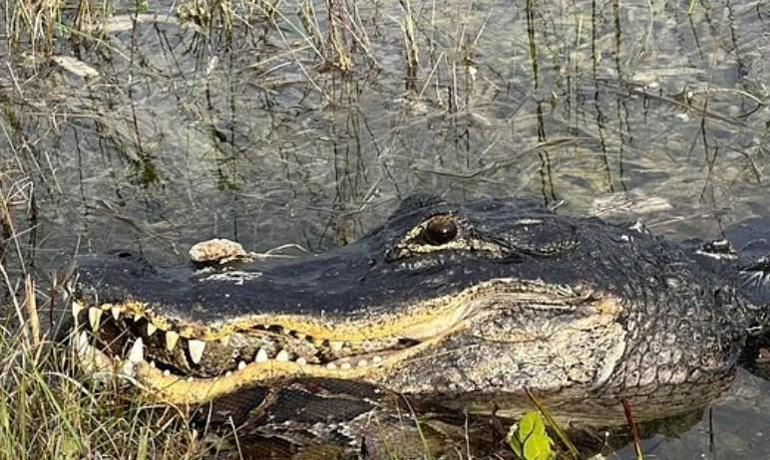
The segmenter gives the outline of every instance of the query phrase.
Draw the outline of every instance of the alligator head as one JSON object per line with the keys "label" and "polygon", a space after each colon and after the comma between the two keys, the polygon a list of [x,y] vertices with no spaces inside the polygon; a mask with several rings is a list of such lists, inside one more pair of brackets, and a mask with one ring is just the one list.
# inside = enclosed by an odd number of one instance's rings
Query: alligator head
{"label": "alligator head", "polygon": [[458,204],[414,198],[405,203],[383,225],[349,246],[301,259],[159,269],[130,254],[91,257],[82,264],[72,309],[83,329],[75,343],[100,357],[101,361],[131,373],[149,392],[168,402],[197,404],[256,385],[276,385],[285,380],[311,378],[363,381],[443,406],[516,413],[526,406],[525,388],[537,395],[555,413],[571,419],[597,420],[604,424],[624,421],[623,402],[631,404],[640,420],[678,414],[706,404],[720,394],[732,379],[740,346],[759,311],[732,289],[733,280],[703,269],[690,252],[638,228],[608,224],[598,219],[559,216],[530,201],[492,200]]}

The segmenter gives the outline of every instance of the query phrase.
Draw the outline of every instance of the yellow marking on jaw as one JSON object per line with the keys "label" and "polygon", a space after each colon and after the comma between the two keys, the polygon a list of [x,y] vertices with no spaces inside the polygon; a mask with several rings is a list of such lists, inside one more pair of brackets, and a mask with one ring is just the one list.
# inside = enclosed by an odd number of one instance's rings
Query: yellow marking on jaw
{"label": "yellow marking on jaw", "polygon": [[393,338],[405,338],[420,339],[433,336],[451,327],[465,315],[467,304],[460,299],[455,299],[448,302],[428,301],[411,311],[401,315],[395,314],[384,314],[375,321],[365,320],[355,320],[340,324],[330,324],[318,319],[295,315],[256,316],[232,323],[236,329],[248,329],[249,325],[260,324],[280,325],[287,331],[292,330],[311,336],[315,339],[354,343]]}
{"label": "yellow marking on jaw", "polygon": [[[124,313],[145,317],[162,331],[176,331],[181,337],[206,341],[226,341],[234,333],[254,330],[254,326],[281,326],[286,332],[293,331],[310,336],[319,343],[324,340],[345,342],[355,344],[369,341],[405,338],[420,340],[435,336],[452,327],[466,316],[474,298],[480,294],[489,295],[486,291],[501,287],[501,293],[507,293],[508,283],[517,281],[501,278],[478,284],[459,293],[421,302],[400,313],[376,312],[371,315],[376,319],[361,318],[335,323],[322,317],[313,317],[298,315],[250,315],[232,320],[205,325],[179,320],[173,323],[163,315],[155,313],[149,305],[139,301],[131,300],[120,305]],[[542,283],[536,282],[518,283],[519,287],[513,286],[512,291],[516,292],[519,299],[529,295],[537,300]],[[623,307],[605,299],[601,299],[598,308],[601,313],[616,315]],[[106,309],[113,306],[106,304],[100,308]],[[534,291],[529,293],[527,286]]]}
{"label": "yellow marking on jaw", "polygon": [[380,365],[367,367],[352,367],[348,369],[329,369],[322,365],[302,365],[292,362],[282,362],[271,360],[265,363],[251,364],[229,376],[221,376],[214,378],[196,378],[191,381],[179,376],[165,375],[159,370],[150,366],[146,361],[136,365],[134,377],[149,390],[154,393],[150,397],[171,404],[190,405],[202,404],[221,396],[231,394],[242,388],[267,383],[273,380],[297,377],[333,378],[337,379],[369,381],[375,383],[380,376],[388,374],[388,370],[425,349],[435,345],[450,333],[460,329],[456,327],[442,335],[386,357]]}
{"label": "yellow marking on jaw", "polygon": [[255,325],[270,326],[280,326],[286,331],[292,331],[311,336],[316,340],[344,341],[353,343],[379,339],[398,338],[408,338],[419,339],[433,336],[450,327],[462,318],[466,313],[469,297],[473,296],[476,288],[470,288],[459,295],[425,301],[401,314],[381,314],[374,320],[361,319],[339,324],[334,324],[321,318],[315,318],[298,315],[255,315],[223,323],[205,326],[192,323],[173,324],[161,314],[156,314],[147,304],[137,301],[128,301],[121,305],[124,314],[145,317],[162,331],[175,330],[182,337],[207,341],[224,340],[235,332],[252,330]]}

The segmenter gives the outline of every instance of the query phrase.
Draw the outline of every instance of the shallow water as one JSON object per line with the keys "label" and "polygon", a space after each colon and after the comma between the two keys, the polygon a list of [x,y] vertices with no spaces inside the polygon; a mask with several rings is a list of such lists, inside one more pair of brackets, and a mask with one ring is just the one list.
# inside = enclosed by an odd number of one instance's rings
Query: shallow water
{"label": "shallow water", "polygon": [[[561,213],[595,213],[611,219],[643,219],[654,231],[674,237],[717,237],[725,226],[753,215],[770,216],[770,106],[770,4],[762,1],[712,1],[688,14],[689,1],[630,0],[622,2],[556,1],[476,1],[412,2],[410,16],[398,3],[366,0],[342,6],[334,23],[355,67],[348,74],[323,64],[341,61],[329,39],[330,24],[324,2],[316,2],[320,31],[316,39],[302,25],[295,2],[283,2],[280,13],[269,17],[257,9],[237,8],[232,32],[201,33],[200,28],[181,23],[172,3],[153,3],[150,10],[132,18],[133,3],[116,5],[100,40],[60,40],[54,55],[77,58],[93,76],[63,59],[53,65],[28,50],[17,54],[0,82],[4,188],[18,187],[20,199],[15,209],[17,241],[4,254],[16,278],[28,270],[40,276],[69,267],[75,255],[119,247],[141,251],[157,263],[184,259],[191,243],[217,236],[234,239],[259,252],[292,242],[314,252],[351,241],[382,220],[404,196],[421,190],[457,199],[497,196],[529,196],[559,207]],[[757,458],[770,451],[768,382],[742,377],[733,395],[713,409],[714,446],[709,448],[708,419],[679,439],[654,439],[647,442],[656,458]],[[411,16],[419,64],[410,72],[403,28]]]}

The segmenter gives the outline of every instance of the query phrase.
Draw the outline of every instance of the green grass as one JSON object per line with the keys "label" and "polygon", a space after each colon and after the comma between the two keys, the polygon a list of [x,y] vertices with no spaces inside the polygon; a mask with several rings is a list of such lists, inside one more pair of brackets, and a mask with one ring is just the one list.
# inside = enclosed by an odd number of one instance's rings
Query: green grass
{"label": "green grass", "polygon": [[106,382],[98,389],[71,369],[72,357],[70,351],[60,344],[42,341],[38,345],[19,329],[15,320],[5,320],[0,332],[0,459],[72,459],[95,458],[148,459],[200,459],[205,450],[189,428],[185,417],[169,408],[161,408],[143,405],[132,400],[130,392],[119,382]]}

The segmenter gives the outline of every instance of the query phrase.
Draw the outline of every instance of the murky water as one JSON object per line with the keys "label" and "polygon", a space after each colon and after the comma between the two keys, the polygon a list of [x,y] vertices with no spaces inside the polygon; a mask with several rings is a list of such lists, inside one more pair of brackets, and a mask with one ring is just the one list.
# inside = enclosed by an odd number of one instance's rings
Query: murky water
{"label": "murky water", "polygon": [[[689,16],[690,1],[476,1],[412,2],[409,12],[397,2],[366,0],[341,5],[330,17],[323,1],[314,4],[319,34],[304,26],[296,2],[284,2],[276,13],[238,4],[231,34],[178,20],[176,4],[152,3],[150,11],[134,17],[131,5],[116,5],[102,37],[60,41],[55,65],[28,51],[16,57],[1,76],[3,188],[19,190],[15,232],[20,236],[5,254],[17,277],[28,270],[40,276],[70,266],[74,255],[119,247],[140,250],[156,263],[184,259],[191,243],[216,236],[234,239],[257,251],[295,242],[313,252],[351,241],[384,218],[406,194],[429,191],[455,199],[496,196],[526,196],[561,205],[560,212],[605,214],[613,218],[641,218],[657,232],[675,237],[716,237],[724,226],[752,215],[770,216],[770,58],[770,4],[763,1],[698,1]],[[648,443],[656,458],[759,458],[770,449],[768,383],[747,377],[712,415],[713,443],[709,445],[708,418],[680,439],[653,439]],[[340,72],[335,66],[352,61],[352,72]],[[79,59],[85,70],[60,56]]]}

